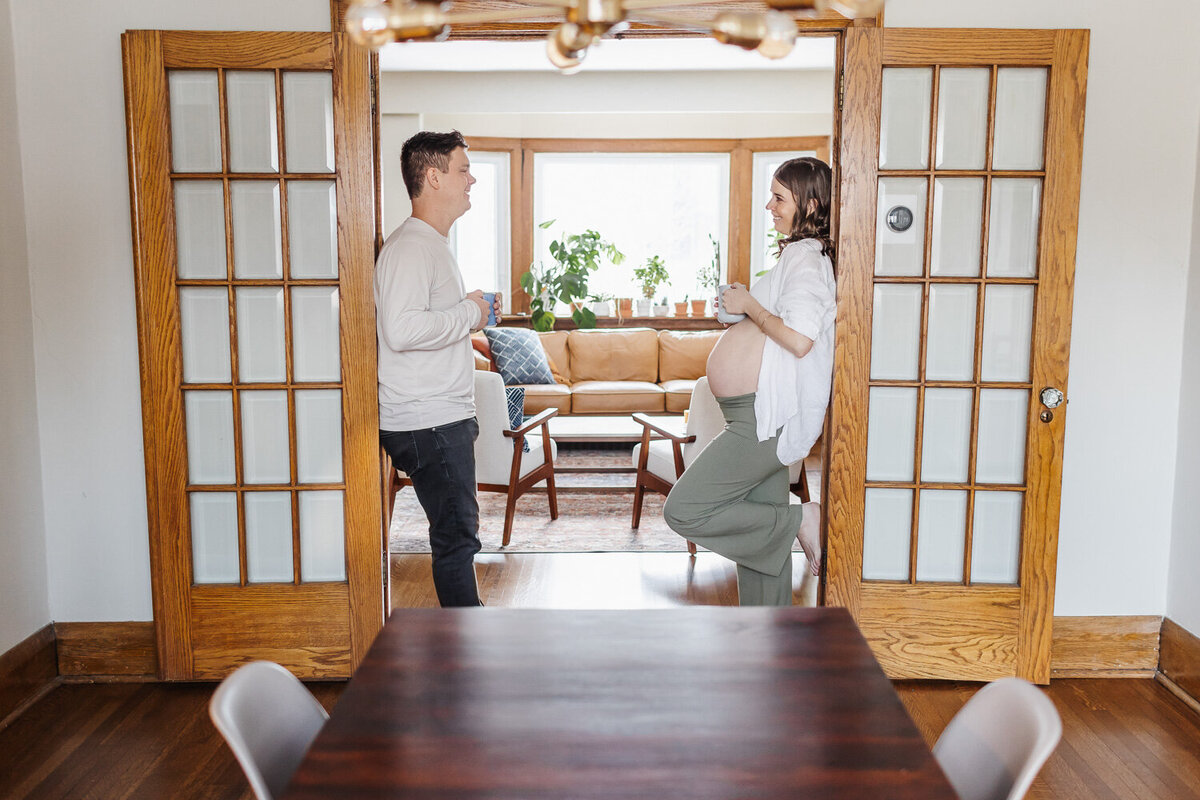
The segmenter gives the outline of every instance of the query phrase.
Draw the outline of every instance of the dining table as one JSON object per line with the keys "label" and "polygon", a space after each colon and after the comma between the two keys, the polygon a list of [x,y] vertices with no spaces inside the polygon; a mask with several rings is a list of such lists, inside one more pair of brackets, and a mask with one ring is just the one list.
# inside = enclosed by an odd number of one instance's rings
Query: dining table
{"label": "dining table", "polygon": [[283,800],[360,798],[840,798],[951,800],[957,797],[846,608],[709,607],[645,610],[562,610],[497,608],[394,609],[289,783]]}

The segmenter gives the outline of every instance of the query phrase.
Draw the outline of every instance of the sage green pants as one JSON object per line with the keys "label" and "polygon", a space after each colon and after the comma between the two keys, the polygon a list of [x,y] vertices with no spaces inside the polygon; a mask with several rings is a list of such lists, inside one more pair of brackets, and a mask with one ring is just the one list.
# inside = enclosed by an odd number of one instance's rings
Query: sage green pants
{"label": "sage green pants", "polygon": [[675,484],[664,506],[664,516],[669,526],[680,535],[736,562],[740,605],[792,605],[792,549],[802,517],[802,506],[789,504],[788,467],[780,462],[776,454],[777,436],[762,442],[757,441],[753,394],[716,399],[726,421],[725,428],[708,444]]}

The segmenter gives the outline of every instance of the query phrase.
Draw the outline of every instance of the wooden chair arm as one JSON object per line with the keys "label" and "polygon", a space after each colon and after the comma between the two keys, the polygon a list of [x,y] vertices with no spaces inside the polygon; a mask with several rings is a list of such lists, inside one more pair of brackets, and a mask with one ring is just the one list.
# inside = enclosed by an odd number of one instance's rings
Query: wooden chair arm
{"label": "wooden chair arm", "polygon": [[535,428],[546,424],[550,418],[556,416],[558,412],[556,408],[547,408],[532,417],[523,423],[520,427],[513,429],[505,429],[503,432],[504,436],[512,438],[525,435],[530,431]]}
{"label": "wooden chair arm", "polygon": [[678,434],[670,431],[654,422],[654,418],[639,412],[632,414],[632,418],[637,422],[646,428],[664,438],[679,444],[691,443],[696,440],[695,435]]}

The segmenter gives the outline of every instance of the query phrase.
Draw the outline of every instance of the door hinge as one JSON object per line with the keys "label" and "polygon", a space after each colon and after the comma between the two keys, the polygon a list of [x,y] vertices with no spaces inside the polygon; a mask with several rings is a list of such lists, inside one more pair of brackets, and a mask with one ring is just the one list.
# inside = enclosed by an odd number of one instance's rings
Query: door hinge
{"label": "door hinge", "polygon": [[845,87],[845,74],[844,70],[839,71],[838,92],[837,111],[841,113],[844,105]]}

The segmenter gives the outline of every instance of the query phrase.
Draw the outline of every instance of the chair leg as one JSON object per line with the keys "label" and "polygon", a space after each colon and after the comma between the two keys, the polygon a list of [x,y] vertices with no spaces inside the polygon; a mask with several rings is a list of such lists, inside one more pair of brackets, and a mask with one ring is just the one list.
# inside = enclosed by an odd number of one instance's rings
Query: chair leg
{"label": "chair leg", "polygon": [[552,467],[548,472],[546,479],[550,516],[551,520],[556,520],[558,517],[558,506],[554,471]]}
{"label": "chair leg", "polygon": [[687,545],[690,556],[695,557],[697,552],[697,547],[695,543],[691,540],[687,540]]}
{"label": "chair leg", "polygon": [[802,502],[810,502],[811,498],[808,484],[807,471],[802,461],[801,466],[798,483],[800,488],[800,492],[799,496]]}
{"label": "chair leg", "polygon": [[503,532],[502,545],[507,546],[510,541],[513,523],[515,515],[515,504],[517,497],[516,485],[515,482],[509,484],[507,495],[507,499],[505,517]]}
{"label": "chair leg", "polygon": [[399,489],[399,481],[397,471],[392,467],[391,476],[389,483],[389,493],[387,509],[387,526],[390,528],[391,521],[394,509],[395,499]]}
{"label": "chair leg", "polygon": [[639,528],[645,492],[645,488],[639,480],[638,481],[635,490],[632,515],[632,522],[631,527],[635,530]]}

